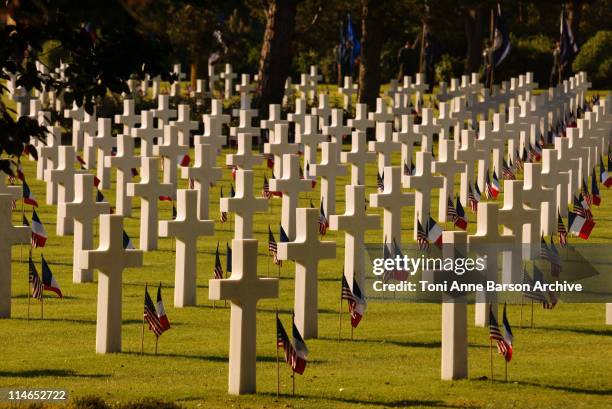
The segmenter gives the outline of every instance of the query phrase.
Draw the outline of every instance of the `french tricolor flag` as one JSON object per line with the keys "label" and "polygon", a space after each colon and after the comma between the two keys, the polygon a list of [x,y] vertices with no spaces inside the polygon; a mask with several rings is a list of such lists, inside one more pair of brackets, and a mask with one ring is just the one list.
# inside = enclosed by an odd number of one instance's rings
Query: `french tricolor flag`
{"label": "french tricolor flag", "polygon": [[430,243],[435,243],[440,249],[442,245],[442,236],[443,230],[436,222],[433,218],[429,217],[427,229],[427,233],[428,239]]}
{"label": "french tricolor flag", "polygon": [[34,207],[38,207],[38,204],[36,199],[34,195],[30,189],[28,185],[24,179],[23,183],[22,188],[23,195],[22,193],[24,203],[30,205]]}
{"label": "french tricolor flag", "polygon": [[60,298],[64,298],[63,297],[59,284],[56,280],[51,271],[49,266],[44,258],[41,254],[42,264],[42,276],[44,288],[45,291],[50,291],[55,292]]}
{"label": "french tricolor flag", "polygon": [[46,231],[35,210],[33,210],[32,219],[32,223],[31,227],[32,231],[32,237],[31,239],[32,243],[32,247],[36,248],[39,247],[44,247],[48,236]]}
{"label": "french tricolor flag", "polygon": [[166,314],[165,309],[163,303],[161,292],[161,282],[158,288],[156,308],[157,315],[159,319],[161,325],[164,331],[170,329],[170,324]]}
{"label": "french tricolor flag", "polygon": [[586,240],[588,239],[596,223],[591,219],[587,219],[573,212],[569,212],[568,224],[570,233],[583,239]]}
{"label": "french tricolor flag", "polygon": [[612,162],[609,157],[608,160],[608,164],[607,168],[605,168],[602,160],[600,158],[600,179],[602,184],[607,188],[609,188],[612,184],[612,173],[611,175],[612,167]]}

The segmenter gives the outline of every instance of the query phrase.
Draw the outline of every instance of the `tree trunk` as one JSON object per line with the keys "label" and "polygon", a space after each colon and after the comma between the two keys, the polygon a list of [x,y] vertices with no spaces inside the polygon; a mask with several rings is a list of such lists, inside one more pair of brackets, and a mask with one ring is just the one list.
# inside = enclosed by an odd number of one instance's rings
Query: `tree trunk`
{"label": "tree trunk", "polygon": [[288,75],[292,56],[292,42],[295,26],[297,0],[270,0],[266,15],[267,20],[260,59],[259,78],[259,88],[260,100],[259,107],[260,117],[266,117],[268,110],[269,104],[280,104],[284,95],[285,82]]}
{"label": "tree trunk", "polygon": [[198,75],[199,62],[195,61],[190,64],[190,78],[191,90],[194,91],[196,90]]}
{"label": "tree trunk", "polygon": [[479,69],[482,62],[483,24],[483,19],[484,15],[482,6],[478,6],[473,8],[469,8],[464,11],[464,18],[465,30],[467,41],[467,52],[465,64],[465,74],[469,75],[473,72],[477,72]]}
{"label": "tree trunk", "polygon": [[381,51],[383,40],[384,21],[383,16],[385,6],[385,2],[374,0],[362,0],[362,30],[359,81],[359,102],[368,104],[368,110],[374,110],[376,106],[376,99],[378,99],[381,80],[380,71]]}

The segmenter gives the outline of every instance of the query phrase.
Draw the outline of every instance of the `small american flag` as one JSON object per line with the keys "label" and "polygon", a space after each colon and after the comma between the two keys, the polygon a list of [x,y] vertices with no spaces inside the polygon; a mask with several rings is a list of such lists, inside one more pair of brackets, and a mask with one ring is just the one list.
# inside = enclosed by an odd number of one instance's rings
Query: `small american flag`
{"label": "small american flag", "polygon": [[518,151],[517,151],[515,156],[515,160],[514,165],[515,170],[519,171],[523,169],[523,161]]}
{"label": "small american flag", "polygon": [[468,199],[468,204],[473,212],[476,213],[477,211],[478,205],[478,201],[475,196],[471,185],[469,187],[467,201]]}
{"label": "small american flag", "polygon": [[504,160],[503,159],[502,172],[502,178],[505,180],[514,180],[517,178],[516,177],[509,164]]}
{"label": "small american flag", "polygon": [[148,288],[149,287],[145,286],[144,312],[143,316],[149,325],[149,329],[158,337],[165,331],[164,327],[160,321],[154,304],[148,292]]}
{"label": "small american flag", "polygon": [[378,192],[383,192],[384,190],[384,172],[383,170],[383,174],[377,173],[377,186]]}
{"label": "small american flag", "polygon": [[452,199],[449,194],[447,204],[447,218],[452,221],[455,222],[457,218],[458,217],[457,212]]}
{"label": "small american flag", "polygon": [[262,189],[262,197],[268,199],[269,199],[273,196],[272,195],[269,189],[269,182],[267,177],[264,173],[264,177]]}
{"label": "small american flag", "polygon": [[353,290],[351,290],[346,279],[344,272],[343,271],[342,280],[342,289],[341,298],[348,301],[349,312],[351,316],[351,324],[353,328],[357,327],[361,320],[365,311],[366,306],[366,302],[363,298],[359,287],[356,281],[357,280],[353,280]]}
{"label": "small american flag", "polygon": [[216,254],[215,258],[214,275],[215,279],[222,279],[224,278],[224,274],[221,263],[220,258],[219,247],[219,243],[217,243]]}
{"label": "small american flag", "polygon": [[329,223],[324,211],[323,204],[323,198],[321,201],[320,208],[320,212],[318,221],[319,231],[320,235],[325,235],[329,226]]}
{"label": "small american flag", "polygon": [[[221,211],[220,209],[220,215],[219,219],[221,223],[225,223],[228,219],[228,217],[227,212]],[[222,198],[224,197],[223,193],[223,189],[221,185],[220,190],[220,198]]]}
{"label": "small american flag", "polygon": [[498,352],[502,355],[509,361],[507,356],[509,352],[511,358],[511,346],[508,345],[502,333],[501,332],[494,314],[493,315],[492,307],[490,307],[489,316],[489,339],[496,341],[498,350]]}
{"label": "small american flag", "polygon": [[417,219],[417,241],[419,248],[419,250],[423,251],[427,251],[429,248],[429,244],[428,235],[426,231],[424,229],[421,223]]}
{"label": "small american flag", "polygon": [[273,258],[275,264],[281,266],[282,266],[282,261],[278,259],[277,254],[278,256],[277,249],[277,244],[274,237],[270,227],[269,225],[269,232],[268,249],[269,253]]}
{"label": "small american flag", "polygon": [[559,212],[558,213],[558,221],[557,232],[559,236],[559,242],[561,247],[565,247],[567,244],[567,231],[562,218]]}
{"label": "small american flag", "polygon": [[44,288],[42,280],[40,278],[35,265],[32,259],[32,255],[30,251],[29,260],[29,282],[32,288],[32,297],[39,300],[42,300],[43,294],[43,290]]}

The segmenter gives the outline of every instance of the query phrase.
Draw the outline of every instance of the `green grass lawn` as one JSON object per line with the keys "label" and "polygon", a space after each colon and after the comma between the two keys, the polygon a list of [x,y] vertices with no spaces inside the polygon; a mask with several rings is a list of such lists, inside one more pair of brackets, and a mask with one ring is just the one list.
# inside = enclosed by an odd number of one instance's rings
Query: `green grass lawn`
{"label": "green grass lawn", "polygon": [[[343,316],[343,341],[338,342],[338,314],[344,233],[330,232],[327,238],[338,242],[337,260],[324,260],[320,266],[319,307],[320,339],[308,341],[309,363],[304,375],[296,378],[296,397],[291,396],[290,368],[281,364],[281,398],[276,398],[275,308],[288,327],[293,301],[293,263],[285,262],[281,270],[280,299],[261,301],[257,314],[258,394],[236,397],[227,394],[230,307],[208,301],[208,280],[213,277],[214,251],[218,240],[223,250],[232,236],[232,221],[222,224],[216,220],[216,236],[199,239],[198,250],[198,307],[175,309],[172,305],[174,266],[173,240],[160,238],[159,250],[144,254],[144,267],[124,271],[123,321],[123,353],[95,355],[96,283],[72,284],[72,237],[55,237],[56,207],[44,205],[44,185],[35,179],[34,162],[24,161],[27,180],[41,205],[38,212],[49,234],[48,246],[33,250],[37,264],[43,251],[66,296],[62,301],[47,293],[42,321],[38,302],[32,302],[29,322],[27,318],[27,247],[13,249],[13,319],[0,321],[0,388],[67,388],[71,396],[99,395],[111,404],[148,397],[176,401],[190,407],[230,407],[251,408],[406,407],[597,408],[610,407],[612,391],[611,365],[612,331],[605,325],[603,304],[559,305],[551,311],[535,307],[533,328],[528,327],[529,308],[525,307],[525,328],[519,328],[520,306],[509,307],[509,318],[515,329],[515,354],[508,368],[510,383],[503,382],[503,358],[494,356],[495,382],[490,381],[488,329],[473,327],[473,307],[469,307],[469,379],[455,382],[440,381],[440,334],[441,310],[440,305],[372,302],[351,342],[347,313]],[[166,309],[173,328],[159,339],[159,354],[154,356],[155,338],[148,330],[145,335],[145,356],[140,356],[144,282],[154,285],[163,283]],[[270,223],[277,239],[281,200],[273,199],[270,212],[256,216],[254,231],[259,243],[258,271],[261,276],[276,276],[277,271],[267,254],[267,230]],[[591,240],[609,242],[612,229],[612,193],[603,189],[603,205],[594,212],[598,223]],[[212,191],[211,217],[218,219],[219,186],[229,193],[230,171],[224,169],[224,179]],[[125,220],[126,231],[138,244],[139,200],[135,200],[133,217]],[[405,243],[412,239],[412,209],[408,209],[403,222]],[[367,193],[375,192],[376,168],[372,165],[367,170]],[[344,212],[344,187],[347,177],[339,182],[337,212]],[[171,219],[171,205],[160,201],[160,218]],[[301,197],[300,206],[308,206],[310,197],[318,207],[318,191]],[[264,167],[257,168],[255,185],[258,193],[262,183]],[[368,233],[367,242],[381,242],[381,230]],[[474,216],[468,210],[471,231],[475,229]],[[104,191],[106,197],[114,201],[114,191]],[[19,224],[22,216],[16,211],[14,221]],[[220,166],[226,157],[218,157]]]}

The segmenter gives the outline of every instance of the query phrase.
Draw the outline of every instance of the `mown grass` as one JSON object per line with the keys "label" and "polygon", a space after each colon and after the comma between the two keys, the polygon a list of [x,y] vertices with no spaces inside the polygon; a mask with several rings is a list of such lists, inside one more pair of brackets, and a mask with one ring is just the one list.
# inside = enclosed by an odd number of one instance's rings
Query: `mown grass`
{"label": "mown grass", "polygon": [[[281,363],[280,376],[281,397],[276,397],[275,309],[279,310],[283,321],[288,327],[293,303],[293,262],[282,264],[279,300],[262,300],[257,313],[258,394],[236,397],[227,395],[227,361],[229,337],[229,307],[208,301],[208,279],[212,278],[216,244],[231,241],[233,215],[225,225],[216,221],[216,236],[200,239],[198,246],[198,306],[180,309],[172,308],[174,268],[173,239],[160,239],[159,250],[144,254],[144,267],[124,271],[123,321],[123,353],[95,355],[96,283],[72,284],[72,237],[55,236],[56,207],[44,205],[44,185],[35,179],[34,164],[26,160],[24,166],[28,181],[41,206],[37,211],[49,234],[48,246],[33,251],[37,264],[43,252],[67,297],[61,300],[47,294],[42,321],[38,302],[32,302],[28,321],[27,247],[13,249],[13,319],[0,320],[0,388],[66,388],[72,398],[95,395],[114,405],[146,398],[174,401],[189,407],[313,407],[530,407],[547,408],[574,407],[597,408],[610,407],[612,384],[610,374],[611,330],[604,325],[604,307],[599,304],[563,304],[551,311],[535,307],[533,327],[529,327],[530,308],[525,306],[523,328],[519,328],[520,306],[509,307],[509,317],[515,332],[515,355],[509,366],[509,383],[503,382],[503,359],[494,356],[495,381],[490,380],[488,330],[473,326],[473,307],[469,307],[469,379],[455,382],[440,381],[440,305],[372,302],[351,342],[347,314],[343,316],[343,341],[338,341],[338,314],[344,233],[330,231],[326,239],[338,241],[337,260],[325,260],[320,264],[319,299],[320,339],[308,341],[310,363],[304,375],[296,378],[296,397],[291,396],[292,381],[288,367]],[[144,283],[163,284],[166,309],[173,327],[160,338],[158,355],[154,355],[155,337],[146,331],[144,357],[140,353]],[[267,230],[270,223],[277,239],[281,201],[273,199],[270,212],[256,216],[254,230],[259,243],[258,271],[261,276],[276,276],[277,271],[267,254]],[[596,225],[592,241],[609,242],[612,229],[612,194],[604,189],[602,207],[595,210]],[[229,192],[230,172],[225,169],[222,180],[212,191],[211,218],[218,218],[219,185]],[[139,203],[136,199],[133,216],[125,220],[126,232],[138,243]],[[402,224],[405,243],[412,241],[412,208],[406,209]],[[367,168],[367,194],[375,192],[376,170],[374,164]],[[344,177],[339,181],[337,211],[344,212]],[[311,198],[318,207],[318,191],[301,196],[300,206],[307,207]],[[162,220],[171,218],[171,204],[160,202]],[[265,169],[257,167],[255,184],[258,195],[261,186]],[[382,231],[368,232],[366,242],[381,242]],[[475,228],[474,215],[468,212],[472,232]],[[107,198],[114,202],[114,191],[104,191]],[[14,213],[14,223],[20,223],[20,211]],[[225,152],[217,160],[223,167]],[[437,206],[437,190],[431,203]],[[393,164],[401,164],[397,155]]]}

